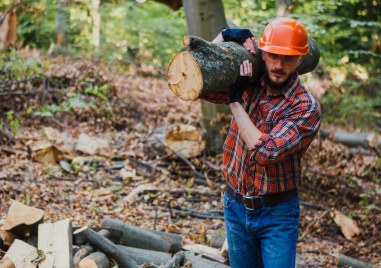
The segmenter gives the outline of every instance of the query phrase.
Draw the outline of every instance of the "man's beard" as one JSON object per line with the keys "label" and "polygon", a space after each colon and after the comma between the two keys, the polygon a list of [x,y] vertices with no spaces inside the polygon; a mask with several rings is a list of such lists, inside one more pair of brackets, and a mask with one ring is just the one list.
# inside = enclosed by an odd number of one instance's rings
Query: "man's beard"
{"label": "man's beard", "polygon": [[[278,90],[283,90],[288,84],[292,78],[292,74],[289,74],[285,81],[281,82],[276,82],[270,79],[269,74],[270,71],[268,69],[265,74],[265,81],[268,86],[273,89]],[[280,71],[278,72],[282,73],[284,72]]]}

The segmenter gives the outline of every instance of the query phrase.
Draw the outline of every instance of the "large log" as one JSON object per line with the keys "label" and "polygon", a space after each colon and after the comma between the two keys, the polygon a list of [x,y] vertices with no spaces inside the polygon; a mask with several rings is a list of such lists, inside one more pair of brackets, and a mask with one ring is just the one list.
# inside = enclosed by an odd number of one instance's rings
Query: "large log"
{"label": "large log", "polygon": [[88,242],[97,248],[108,256],[116,261],[121,267],[126,268],[133,268],[137,267],[136,263],[130,258],[126,252],[125,252],[112,242],[110,240],[99,234],[90,228],[86,226],[75,231],[77,233],[82,233]]}
{"label": "large log", "polygon": [[[223,92],[227,92],[236,80],[239,74],[239,66],[243,61],[248,60],[253,64],[253,75],[251,82],[255,82],[264,73],[265,69],[264,63],[261,58],[261,52],[255,43],[257,51],[256,55],[252,55],[241,45],[233,42],[213,43],[208,42],[196,36],[186,36],[184,39],[184,45],[188,47],[188,50],[175,55],[172,59],[168,67],[167,74],[167,78],[170,88],[174,94],[184,100],[193,100],[204,97],[210,93]],[[302,74],[310,72],[317,66],[320,57],[320,53],[315,41],[311,38],[309,38],[310,51],[307,55],[303,57],[303,62],[297,69],[298,73]]]}
{"label": "large log", "polygon": [[109,218],[105,218],[102,223],[101,228],[109,228],[122,230],[122,235],[121,235],[119,243],[123,245],[128,246],[145,249],[160,251],[165,252],[169,252],[171,248],[172,240],[169,238],[158,235],[151,232],[135,226],[128,224],[122,222],[114,219]]}

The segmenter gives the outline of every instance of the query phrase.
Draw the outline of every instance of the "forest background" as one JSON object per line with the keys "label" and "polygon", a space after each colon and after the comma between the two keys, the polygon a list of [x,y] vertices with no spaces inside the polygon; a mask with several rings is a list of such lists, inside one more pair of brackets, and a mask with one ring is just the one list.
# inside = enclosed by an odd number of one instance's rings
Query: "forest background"
{"label": "forest background", "polygon": [[[102,214],[112,215],[122,220],[144,225],[149,222],[140,208],[128,210],[119,201],[132,189],[143,182],[150,182],[150,176],[140,171],[132,162],[153,164],[161,161],[144,152],[146,134],[157,127],[178,122],[200,126],[201,111],[199,102],[186,103],[176,98],[166,84],[166,69],[172,57],[183,49],[182,40],[187,33],[186,15],[181,1],[83,0],[39,0],[3,0],[0,4],[0,13],[4,13],[14,6],[17,8],[17,47],[0,53],[0,133],[2,149],[0,180],[4,180],[3,194],[7,201],[0,205],[2,218],[10,204],[10,198],[46,208],[47,220],[59,219],[64,215],[73,219],[74,224],[98,224]],[[306,200],[316,203],[320,211],[307,211],[301,218],[301,243],[312,240],[306,238],[319,237],[319,242],[332,239],[334,245],[340,244],[340,251],[347,255],[380,265],[381,261],[380,207],[381,155],[378,141],[381,125],[381,6],[377,0],[295,1],[222,0],[225,14],[230,24],[251,29],[258,40],[267,23],[281,14],[298,19],[317,42],[321,53],[320,63],[314,71],[300,77],[303,82],[319,100],[322,107],[323,119],[322,129],[333,133],[338,131],[374,133],[372,142],[355,151],[319,137],[307,156],[304,188]],[[110,159],[90,161],[84,164],[73,161],[64,162],[54,159],[56,164],[37,164],[31,143],[49,136],[47,132],[40,133],[44,126],[51,126],[69,134],[74,140],[82,133],[109,137],[115,149],[128,167],[128,176],[122,174],[119,182],[109,173],[99,175],[99,171],[116,163]],[[171,214],[171,229],[186,235],[189,240],[205,242],[199,228],[223,230],[222,223],[217,221],[196,223],[192,220],[179,220]],[[327,213],[327,207],[335,207],[361,223],[362,235],[350,242],[343,238],[339,229]],[[222,161],[219,153],[190,160],[197,170],[212,181],[211,189],[223,185],[218,167]],[[312,267],[331,266],[335,261],[328,258],[330,248],[339,248],[322,242],[320,247],[313,243],[316,248],[310,249],[304,244],[304,261]],[[169,170],[173,177],[182,177],[178,184],[196,188],[194,169],[183,175],[178,162],[165,162],[161,167]],[[161,205],[169,197],[151,193],[140,198],[143,203]],[[115,204],[109,205],[98,199],[99,188],[103,189]],[[93,193],[92,197],[83,204],[78,201],[79,197],[86,196],[86,191]],[[154,221],[164,229],[168,228],[168,221]],[[167,180],[168,173],[158,176],[160,183]],[[222,209],[219,202],[214,202],[210,208]],[[69,184],[61,184],[54,180],[65,181]],[[100,176],[103,182],[95,181]],[[36,190],[35,185],[44,185]],[[192,231],[200,236],[191,236]],[[322,257],[315,256],[318,250]]]}

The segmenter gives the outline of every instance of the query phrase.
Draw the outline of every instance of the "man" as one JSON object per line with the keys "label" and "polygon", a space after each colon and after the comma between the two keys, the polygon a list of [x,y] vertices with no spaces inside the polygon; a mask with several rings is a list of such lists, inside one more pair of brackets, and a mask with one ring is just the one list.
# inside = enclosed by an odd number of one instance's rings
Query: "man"
{"label": "man", "polygon": [[[226,229],[231,267],[236,268],[252,267],[288,268],[295,267],[296,248],[299,220],[299,201],[297,189],[301,182],[301,159],[318,132],[320,124],[320,107],[316,99],[301,85],[296,69],[302,61],[302,57],[308,53],[308,41],[306,29],[294,19],[282,18],[269,22],[258,44],[259,49],[267,71],[255,86],[247,84],[252,73],[252,67],[248,60],[240,65],[240,75],[228,95],[216,94],[208,96],[208,100],[216,102],[226,102],[232,111],[233,117],[224,146],[223,165],[223,172],[227,182],[224,198],[225,225]],[[255,54],[254,38],[247,29],[225,29],[213,42],[230,41],[240,42],[248,50]]]}

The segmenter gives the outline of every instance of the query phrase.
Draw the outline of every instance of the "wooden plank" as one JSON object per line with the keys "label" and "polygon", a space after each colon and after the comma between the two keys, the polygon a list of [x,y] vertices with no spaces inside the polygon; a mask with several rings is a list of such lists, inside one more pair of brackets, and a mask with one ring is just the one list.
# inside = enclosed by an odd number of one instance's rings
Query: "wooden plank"
{"label": "wooden plank", "polygon": [[36,248],[22,241],[23,240],[16,239],[11,246],[7,252],[4,257],[4,259],[8,258],[9,259],[13,262],[15,268],[33,268],[37,267],[37,264],[36,264],[31,261],[35,259],[38,257],[38,253]]}
{"label": "wooden plank", "polygon": [[39,225],[39,230],[38,245],[39,249],[43,250],[47,258],[40,264],[40,268],[73,268],[72,251],[72,228],[71,223],[69,219],[63,219],[65,220],[58,221],[54,223],[47,223]]}
{"label": "wooden plank", "polygon": [[54,231],[53,224],[51,223],[45,223],[43,224],[39,224],[38,229],[38,248],[44,252],[46,258],[45,259],[39,266],[41,268],[50,268],[54,266],[55,254],[53,238],[54,236]]}

